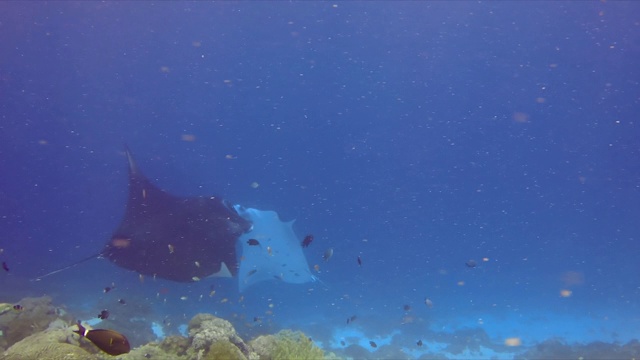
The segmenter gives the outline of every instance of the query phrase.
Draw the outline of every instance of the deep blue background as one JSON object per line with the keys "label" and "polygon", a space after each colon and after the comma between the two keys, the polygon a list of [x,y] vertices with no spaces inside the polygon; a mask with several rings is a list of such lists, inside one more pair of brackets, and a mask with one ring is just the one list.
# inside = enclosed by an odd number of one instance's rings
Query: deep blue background
{"label": "deep blue background", "polygon": [[[313,233],[317,238],[307,254],[311,265],[319,264],[325,287],[308,296],[299,286],[277,288],[296,298],[295,309],[343,319],[357,311],[383,314],[408,302],[418,307],[428,295],[442,314],[533,307],[639,315],[640,151],[639,107],[640,53],[639,5],[632,2],[220,2],[2,2],[0,8],[0,248],[11,269],[11,287],[2,287],[2,295],[23,296],[20,282],[99,251],[122,217],[128,182],[123,147],[128,143],[144,172],[161,187],[181,195],[219,194],[236,203],[278,211],[285,220],[296,218],[298,235]],[[121,270],[107,264],[89,280],[98,291]],[[580,284],[563,283],[563,273],[581,273]],[[257,298],[270,291],[268,284],[249,291],[247,298]],[[330,246],[336,250],[331,263],[321,263],[321,253]],[[44,286],[55,287],[75,277],[71,272]],[[574,291],[569,300],[558,297],[564,287]],[[470,258],[482,263],[474,270],[463,265]],[[281,312],[296,311],[285,298]],[[67,295],[85,288],[68,286]],[[92,271],[82,270],[81,282]]]}

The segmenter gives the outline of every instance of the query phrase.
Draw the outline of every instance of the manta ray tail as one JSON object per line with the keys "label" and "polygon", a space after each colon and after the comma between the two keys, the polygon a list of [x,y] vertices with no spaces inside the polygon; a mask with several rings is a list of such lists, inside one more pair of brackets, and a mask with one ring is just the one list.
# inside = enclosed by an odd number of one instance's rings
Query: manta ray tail
{"label": "manta ray tail", "polygon": [[102,256],[102,253],[97,253],[66,266],[50,272],[41,276],[39,276],[33,279],[30,280],[33,281],[39,281],[44,278],[49,276],[63,271],[69,269],[86,262],[93,259],[98,258]]}

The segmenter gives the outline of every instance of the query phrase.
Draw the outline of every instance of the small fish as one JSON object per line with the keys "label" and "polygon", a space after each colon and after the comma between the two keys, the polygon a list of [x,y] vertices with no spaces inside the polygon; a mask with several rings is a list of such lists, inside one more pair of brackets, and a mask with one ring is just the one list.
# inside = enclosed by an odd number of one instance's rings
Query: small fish
{"label": "small fish", "polygon": [[423,344],[422,340],[418,340],[416,344],[417,344],[417,346],[421,347]]}
{"label": "small fish", "polygon": [[357,262],[359,266],[362,266],[362,260],[360,256],[357,256]]}
{"label": "small fish", "polygon": [[188,297],[187,296],[186,296],[179,297],[181,298],[179,299],[184,301],[188,299]]}
{"label": "small fish", "polygon": [[330,248],[326,250],[323,255],[323,258],[325,262],[329,261],[329,260],[333,255],[333,248]]}
{"label": "small fish", "polygon": [[305,237],[303,240],[301,245],[306,248],[307,247],[313,242],[314,238],[314,236],[310,234],[306,236]]}
{"label": "small fish", "polygon": [[108,286],[104,288],[103,291],[105,293],[106,293],[110,292],[113,288]]}
{"label": "small fish", "polygon": [[377,348],[377,344],[373,341],[369,341],[370,346],[373,348]]}
{"label": "small fish", "polygon": [[200,281],[201,279],[199,277],[195,276],[193,276],[192,279],[194,282]]}
{"label": "small fish", "polygon": [[260,317],[257,317],[257,316],[253,318],[254,323],[255,322],[257,322],[261,321]]}
{"label": "small fish", "polygon": [[319,273],[320,271],[320,266],[317,264],[315,264],[313,268],[314,268],[315,271]]}
{"label": "small fish", "polygon": [[10,270],[6,262],[2,262],[2,268],[7,272],[11,271]]}
{"label": "small fish", "polygon": [[471,259],[469,260],[464,264],[469,268],[475,268],[477,266],[477,262],[475,260]]}
{"label": "small fish", "polygon": [[120,298],[119,300],[118,298],[118,303],[121,303],[119,304],[125,305],[126,303],[126,301],[124,299]]}
{"label": "small fish", "polygon": [[228,299],[227,298],[223,298],[220,302],[220,303],[224,303],[228,302]]}
{"label": "small fish", "polygon": [[211,290],[209,294],[209,297],[213,297],[214,296],[216,292],[215,290]]}
{"label": "small fish", "polygon": [[130,345],[127,338],[123,335],[113,330],[100,329],[86,330],[78,320],[77,327],[78,325],[78,330],[74,332],[88,339],[104,352],[114,356],[124,354],[130,352]]}
{"label": "small fish", "polygon": [[433,307],[433,303],[431,299],[427,298],[425,298],[425,304],[427,307],[431,309]]}
{"label": "small fish", "polygon": [[346,344],[344,340],[341,340],[340,343],[342,346],[345,346]]}
{"label": "small fish", "polygon": [[256,246],[260,245],[260,242],[256,239],[251,238],[253,239],[247,239],[247,244],[250,246]]}
{"label": "small fish", "polygon": [[267,248],[267,252],[269,256],[272,256],[272,249],[269,245]]}
{"label": "small fish", "polygon": [[347,324],[351,323],[357,319],[357,316],[355,315],[352,316],[347,319]]}
{"label": "small fish", "polygon": [[139,279],[140,283],[144,283],[144,276],[143,274],[139,274]]}
{"label": "small fish", "polygon": [[109,315],[109,311],[105,309],[100,312],[97,317],[100,319],[104,320],[108,319]]}
{"label": "small fish", "polygon": [[247,277],[252,275],[256,273],[257,271],[257,269],[253,269],[251,270],[247,273]]}
{"label": "small fish", "polygon": [[174,253],[175,249],[173,245],[172,244],[168,244],[169,253],[172,254]]}
{"label": "small fish", "polygon": [[22,311],[24,309],[22,305],[18,304],[17,304],[13,306],[13,309],[17,311]]}
{"label": "small fish", "polygon": [[196,267],[200,268],[200,263],[197,261],[194,262],[194,263]]}
{"label": "small fish", "polygon": [[403,306],[404,311],[408,312],[409,311],[411,310],[411,306],[407,304]]}

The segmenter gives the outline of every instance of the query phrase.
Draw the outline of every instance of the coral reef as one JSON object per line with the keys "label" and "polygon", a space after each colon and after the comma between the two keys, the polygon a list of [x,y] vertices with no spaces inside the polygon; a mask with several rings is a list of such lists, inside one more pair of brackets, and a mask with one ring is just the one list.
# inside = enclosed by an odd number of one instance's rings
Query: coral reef
{"label": "coral reef", "polygon": [[69,360],[73,359],[84,360],[99,359],[99,357],[78,346],[77,344],[72,344],[68,342],[71,336],[71,330],[56,329],[54,330],[49,330],[31,335],[14,344],[0,357],[3,360],[45,359],[54,360]]}
{"label": "coral reef", "polygon": [[245,360],[247,359],[242,353],[239,348],[230,342],[226,341],[218,341],[210,346],[206,354],[202,359],[205,360],[217,360],[221,359],[230,360]]}
{"label": "coral reef", "polygon": [[[198,314],[189,322],[188,329],[189,337],[177,336],[170,336],[159,342],[151,342],[135,348],[129,353],[116,357],[120,360],[169,359],[184,360],[205,360],[214,359],[247,360],[312,359],[326,359],[323,351],[301,332],[282,331],[275,335],[259,336],[248,345],[238,335],[230,322],[209,314]],[[88,340],[81,338],[73,332],[75,328],[71,317],[52,305],[49,297],[23,299],[20,303],[24,310],[14,310],[12,304],[3,307],[0,313],[0,343],[6,350],[0,356],[0,360],[45,359],[59,360],[68,359],[92,359],[101,360],[114,358],[100,350]],[[132,329],[121,331],[128,334]]]}
{"label": "coral reef", "polygon": [[213,344],[222,341],[230,343],[237,347],[244,356],[250,356],[250,349],[238,335],[230,322],[216,317],[210,314],[196,314],[189,323],[188,328],[192,348],[200,352],[207,352]]}
{"label": "coral reef", "polygon": [[5,309],[0,318],[0,332],[3,334],[0,337],[0,349],[7,349],[14,344],[31,335],[49,328],[51,323],[56,321],[56,326],[60,327],[60,323],[69,324],[73,321],[64,311],[57,307],[53,306],[51,298],[46,296],[38,298],[27,298],[23,299],[18,303],[22,310],[9,309]]}
{"label": "coral reef", "polygon": [[597,359],[636,359],[640,353],[640,343],[637,339],[624,344],[594,342],[587,344],[569,344],[562,340],[558,339],[551,339],[540,343],[523,353],[515,356],[515,359],[578,359],[582,358]]}
{"label": "coral reef", "polygon": [[259,337],[250,342],[251,347],[259,356],[261,360],[294,359],[324,359],[324,352],[313,343],[310,339],[300,332],[295,332],[288,330],[284,330],[274,335],[268,335]]}

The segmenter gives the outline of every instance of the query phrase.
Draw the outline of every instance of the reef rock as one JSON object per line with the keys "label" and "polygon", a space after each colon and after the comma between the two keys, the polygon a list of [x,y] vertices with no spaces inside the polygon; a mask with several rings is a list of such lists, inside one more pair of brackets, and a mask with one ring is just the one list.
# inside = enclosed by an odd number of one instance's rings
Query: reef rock
{"label": "reef rock", "polygon": [[[228,342],[234,345],[244,357],[252,358],[249,348],[238,335],[230,322],[214,316],[210,314],[204,314],[200,313],[193,317],[188,326],[189,336],[191,343],[191,347],[198,352],[203,353],[208,352],[215,343],[220,342]],[[221,345],[215,347],[217,350]]]}
{"label": "reef rock", "polygon": [[[71,324],[72,320],[63,310],[52,305],[52,299],[46,296],[38,298],[24,298],[18,303],[21,307],[21,310],[10,309],[3,311],[0,317],[0,332],[4,335],[0,337],[0,348],[8,349],[14,344],[31,335],[44,330],[48,328],[52,322],[60,319],[63,323]],[[60,320],[55,324],[59,326]]]}
{"label": "reef rock", "polygon": [[59,360],[85,360],[100,359],[96,355],[91,353],[76,345],[69,343],[70,335],[70,330],[58,329],[54,330],[50,330],[34,334],[23,339],[12,346],[0,356],[0,360],[13,360],[36,359]]}
{"label": "reef rock", "polygon": [[270,335],[260,336],[250,342],[251,348],[258,354],[260,359],[270,360],[289,359],[311,360],[316,359],[324,359],[326,354],[318,347],[305,335],[301,332],[287,330],[283,330],[275,335]]}

